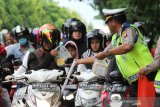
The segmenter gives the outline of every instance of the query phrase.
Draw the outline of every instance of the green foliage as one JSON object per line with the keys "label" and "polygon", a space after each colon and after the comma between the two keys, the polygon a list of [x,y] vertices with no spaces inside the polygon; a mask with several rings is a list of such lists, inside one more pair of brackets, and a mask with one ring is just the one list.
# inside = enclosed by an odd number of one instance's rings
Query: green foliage
{"label": "green foliage", "polygon": [[23,25],[27,27],[32,27],[30,28],[38,27],[46,23],[51,23],[55,25],[60,29],[65,20],[71,17],[75,17],[80,18],[80,16],[74,11],[67,11],[69,10],[63,7],[62,8],[58,6],[58,4],[52,0],[0,0],[0,5],[1,3],[0,10],[0,14],[1,12],[0,19],[0,29],[5,28],[11,29],[16,26],[19,25]]}
{"label": "green foliage", "polygon": [[[146,23],[147,33],[148,31],[148,37],[149,35],[152,41],[157,42],[153,40],[158,37],[155,35],[160,35],[160,31],[159,30],[160,26],[159,21],[160,23],[160,11],[159,13],[160,7],[160,0],[93,0],[93,4],[91,4],[91,6],[100,11],[100,18],[103,18],[105,21],[104,16],[102,13],[102,9],[105,8],[113,9],[114,8],[122,8],[126,7],[127,9],[127,18],[129,22],[133,23],[137,21],[142,21]],[[151,45],[153,45],[152,43]]]}

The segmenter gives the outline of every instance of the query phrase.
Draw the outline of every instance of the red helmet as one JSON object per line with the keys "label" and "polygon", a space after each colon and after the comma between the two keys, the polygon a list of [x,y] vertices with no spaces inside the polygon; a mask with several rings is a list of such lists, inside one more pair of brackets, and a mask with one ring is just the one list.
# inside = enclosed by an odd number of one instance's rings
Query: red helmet
{"label": "red helmet", "polygon": [[7,53],[4,47],[0,46],[0,55],[1,57],[5,57],[7,54]]}

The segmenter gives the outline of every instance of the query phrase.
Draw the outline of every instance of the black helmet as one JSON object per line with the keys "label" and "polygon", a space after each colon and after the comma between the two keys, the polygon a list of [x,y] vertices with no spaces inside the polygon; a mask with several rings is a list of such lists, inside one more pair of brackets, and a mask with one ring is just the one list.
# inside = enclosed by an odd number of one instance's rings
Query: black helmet
{"label": "black helmet", "polygon": [[69,37],[70,39],[73,32],[74,31],[78,31],[82,32],[83,39],[86,34],[86,28],[84,24],[84,23],[79,20],[75,20],[71,21],[71,22],[69,26]]}
{"label": "black helmet", "polygon": [[13,33],[15,37],[21,45],[28,45],[29,41],[28,41],[30,37],[29,29],[28,28],[24,28],[24,26],[21,26],[19,25],[17,26],[11,30],[15,33]]}
{"label": "black helmet", "polygon": [[144,26],[145,23],[143,22],[136,22],[133,24],[137,27]]}
{"label": "black helmet", "polygon": [[19,25],[14,28],[14,32],[15,36],[17,39],[23,37],[28,38],[29,34],[29,29],[28,28],[24,28],[24,26],[21,26]]}
{"label": "black helmet", "polygon": [[63,24],[61,29],[63,34],[67,37],[69,37],[69,27],[72,21],[81,21],[79,19],[75,18],[70,18],[66,20],[64,24]]}
{"label": "black helmet", "polygon": [[105,34],[104,39],[105,43],[107,41],[111,41],[112,39],[112,35],[114,34],[110,33],[106,33],[108,34]]}
{"label": "black helmet", "polygon": [[106,42],[111,42],[112,40],[112,38],[113,34],[111,33],[107,33],[106,35],[105,33],[104,40],[104,45],[106,48]]}
{"label": "black helmet", "polygon": [[135,22],[134,24],[140,31],[143,35],[144,36],[148,36],[146,34],[146,30],[145,23],[143,22]]}
{"label": "black helmet", "polygon": [[96,38],[100,40],[100,49],[103,49],[104,47],[104,38],[105,34],[102,30],[98,29],[96,29],[92,30],[92,31],[87,33],[87,48],[90,49],[91,49],[91,40],[92,38]]}

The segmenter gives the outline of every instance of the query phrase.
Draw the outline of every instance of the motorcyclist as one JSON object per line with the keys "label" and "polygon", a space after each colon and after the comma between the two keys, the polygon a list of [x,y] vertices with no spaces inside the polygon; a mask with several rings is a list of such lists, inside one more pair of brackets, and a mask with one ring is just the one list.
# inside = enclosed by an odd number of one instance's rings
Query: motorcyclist
{"label": "motorcyclist", "polygon": [[[4,63],[1,61],[5,58],[6,54],[6,50],[1,46],[0,47],[0,75],[1,73],[0,77],[0,81],[4,80],[4,77],[7,73],[7,71],[9,68],[4,67]],[[5,87],[4,84],[0,84],[0,87],[2,90],[2,104],[1,102],[2,106],[3,107],[10,107],[11,106],[11,102],[10,99],[9,94],[6,88],[5,89],[6,85]],[[2,88],[1,86],[2,85]]]}
{"label": "motorcyclist", "polygon": [[80,57],[81,59],[81,55],[87,50],[86,43],[86,28],[83,22],[82,23],[79,19],[73,18],[69,19],[68,19],[65,24],[64,24],[62,28],[62,33],[63,31],[66,36],[67,34],[67,38],[65,39],[63,44],[64,44],[68,41],[71,40],[75,42],[78,48],[79,59]]}
{"label": "motorcyclist", "polygon": [[13,38],[10,32],[9,31],[6,33],[1,33],[0,37],[1,35],[0,39],[1,37],[1,41],[4,41],[1,43],[3,43],[5,48],[7,46],[13,44]]}
{"label": "motorcyclist", "polygon": [[59,53],[55,50],[52,50],[56,48],[59,43],[60,39],[60,33],[59,31],[54,25],[50,24],[43,24],[45,25],[41,26],[38,32],[38,36],[37,40],[39,41],[37,41],[41,46],[41,47],[37,49],[37,50],[32,53],[30,53],[28,60],[28,69],[34,70],[43,69],[51,69],[56,68],[56,65],[54,60],[54,56],[58,54]]}
{"label": "motorcyclist", "polygon": [[134,24],[139,30],[142,34],[143,36],[144,34],[144,38],[147,43],[150,50],[152,49],[152,47],[153,41],[151,37],[149,37],[149,35],[147,31],[149,30],[146,28],[146,24],[143,22],[135,22]]}
{"label": "motorcyclist", "polygon": [[0,33],[0,45],[4,47],[7,45],[5,43],[6,41],[5,35],[10,32],[8,30],[8,29],[2,29],[2,31]]}
{"label": "motorcyclist", "polygon": [[[88,50],[82,54],[82,57],[83,59],[89,57],[94,56],[99,52],[103,51],[104,45],[104,38],[105,34],[102,30],[98,29],[96,29],[92,30],[92,31],[87,33],[87,46]],[[85,65],[87,69],[91,69],[92,67],[93,66],[88,64],[86,65]]]}
{"label": "motorcyclist", "polygon": [[29,40],[30,34],[29,36],[29,31],[25,28],[22,26],[19,25],[17,26],[16,27],[13,34],[16,34],[14,35],[16,39],[18,42],[18,43],[11,45],[10,45],[6,47],[5,48],[7,52],[7,56],[12,55],[14,55],[17,60],[18,58],[21,62],[23,59],[23,57],[28,50],[33,51],[34,49],[31,45]]}
{"label": "motorcyclist", "polygon": [[106,47],[111,43],[112,37],[113,34],[109,33],[107,33],[106,35],[105,33],[104,40],[104,49]]}
{"label": "motorcyclist", "polygon": [[65,45],[64,45],[69,52],[70,52],[71,56],[73,59],[78,58],[79,54],[78,56],[78,49],[74,41],[67,41]]}
{"label": "motorcyclist", "polygon": [[[58,51],[54,50],[58,45],[60,40],[60,33],[59,31],[54,25],[50,24],[45,24],[41,26],[38,32],[37,39],[37,45],[38,43],[41,47],[37,49],[33,52],[30,52],[24,56],[24,58],[23,62],[24,62],[19,70],[15,73],[13,75],[16,76],[20,74],[29,70],[33,70],[46,69],[52,69],[57,68],[57,66],[54,60],[54,55],[55,57],[58,53]],[[10,79],[14,77],[12,76],[7,78],[5,79]],[[24,64],[26,65],[23,65]]]}
{"label": "motorcyclist", "polygon": [[[92,78],[93,79],[92,77],[94,77],[93,75],[95,75],[91,72],[92,66],[92,64],[82,63],[78,63],[83,60],[83,61],[88,58],[90,57],[94,57],[98,52],[103,51],[104,45],[104,39],[105,33],[99,29],[93,29],[92,31],[88,32],[86,36],[87,36],[87,44],[88,50],[82,54],[82,59],[76,59],[78,65],[79,64],[77,68],[77,72],[74,74],[71,75],[74,77],[74,80],[70,82],[72,83],[76,83],[81,81],[85,81]],[[84,106],[83,104],[81,105],[81,103],[83,102],[78,101],[80,100],[87,97],[89,98],[91,97],[95,97],[93,96],[88,96],[85,94],[84,93],[88,93],[85,91],[88,91],[82,88],[78,88],[77,93],[78,93],[76,96],[75,104],[80,104],[82,107],[82,105]],[[96,94],[101,95],[97,93],[99,93],[100,92],[94,91]],[[98,81],[96,80],[98,79],[94,78],[94,81]],[[93,90],[91,90],[90,89],[91,93],[93,93]],[[85,95],[84,98],[83,96],[82,98],[83,94]],[[81,95],[78,95],[80,94],[81,92]],[[97,98],[99,98],[98,95]],[[89,89],[87,90],[89,91]],[[89,104],[89,101],[88,102]]]}
{"label": "motorcyclist", "polygon": [[[21,70],[24,70],[20,68],[24,68],[22,67],[26,65],[24,63],[26,62],[23,62],[23,65],[21,65],[24,58],[24,56],[28,54],[34,50],[33,46],[31,44],[31,40],[30,42],[31,37],[31,33],[30,35],[28,28],[26,28],[23,26],[17,25],[19,26],[16,26],[12,31],[12,35],[13,33],[14,37],[18,43],[13,44],[6,47],[5,48],[7,52],[7,57],[12,56],[13,54],[14,58],[13,56],[12,60],[14,68],[14,73],[13,75],[19,72],[19,71],[22,72]],[[15,89],[11,89],[10,94],[11,100],[12,98],[12,97],[15,91]],[[13,76],[11,75],[9,75],[4,78],[7,80],[13,78]],[[13,86],[15,85],[13,82]]]}
{"label": "motorcyclist", "polygon": [[63,24],[61,29],[64,36],[64,38],[68,38],[69,36],[69,30],[70,24],[74,21],[81,21],[79,19],[75,18],[70,18],[66,20],[64,24]]}
{"label": "motorcyclist", "polygon": [[37,49],[39,47],[37,43],[37,37],[39,29],[39,27],[37,27],[32,30],[33,42],[32,43],[34,48]]}

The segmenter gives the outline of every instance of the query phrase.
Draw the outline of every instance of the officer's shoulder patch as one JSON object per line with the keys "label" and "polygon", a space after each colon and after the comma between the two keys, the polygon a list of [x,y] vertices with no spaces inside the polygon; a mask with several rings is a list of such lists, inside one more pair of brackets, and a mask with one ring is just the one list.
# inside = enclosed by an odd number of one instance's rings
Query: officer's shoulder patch
{"label": "officer's shoulder patch", "polygon": [[127,30],[124,30],[122,33],[122,37],[125,38],[129,35],[127,35]]}

